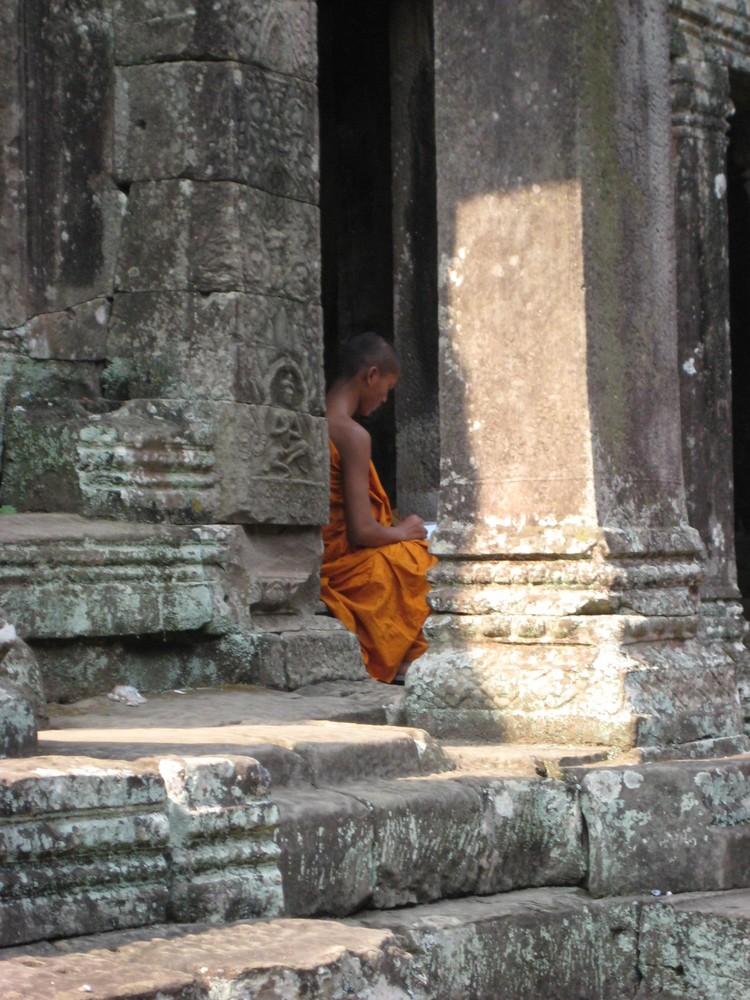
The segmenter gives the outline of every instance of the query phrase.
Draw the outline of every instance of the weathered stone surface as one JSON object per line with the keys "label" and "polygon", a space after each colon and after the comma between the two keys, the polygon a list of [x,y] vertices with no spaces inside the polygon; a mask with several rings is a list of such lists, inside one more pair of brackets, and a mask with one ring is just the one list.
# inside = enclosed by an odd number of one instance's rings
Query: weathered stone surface
{"label": "weathered stone surface", "polygon": [[83,758],[43,758],[3,763],[0,767],[0,842],[2,858],[0,869],[0,924],[3,946],[41,939],[145,924],[165,919],[168,893],[165,862],[162,854],[169,832],[164,810],[164,790],[160,779],[143,767],[119,762],[109,763]]}
{"label": "weathered stone surface", "polygon": [[318,151],[316,87],[311,84],[237,63],[204,63],[184,62],[125,68],[119,73],[116,146],[116,170],[122,182],[162,180],[168,178],[189,177],[195,180],[236,180],[271,193],[316,203]]}
{"label": "weathered stone surface", "polygon": [[125,198],[112,181],[112,133],[114,74],[111,16],[106,0],[75,0],[71,3],[57,1],[41,6],[21,5],[25,64],[24,168],[28,205],[34,208],[26,218],[25,276],[30,288],[30,314],[60,310],[112,293],[114,266]]}
{"label": "weathered stone surface", "polygon": [[20,757],[34,753],[37,747],[37,728],[34,710],[30,701],[18,687],[8,681],[4,677],[0,679],[0,757]]}
{"label": "weathered stone surface", "polygon": [[277,407],[262,407],[249,404],[136,401],[125,404],[111,416],[80,429],[79,476],[85,514],[110,517],[116,510],[134,519],[161,519],[205,523],[213,522],[319,524],[327,522],[329,497],[326,472],[327,428],[324,419]]}
{"label": "weathered stone surface", "polygon": [[[585,873],[581,818],[575,793],[560,781],[532,779],[504,779],[493,775],[407,776],[364,781],[353,772],[348,776],[329,765],[313,767],[315,785],[331,786],[312,791],[290,786],[275,793],[281,812],[280,836],[286,912],[293,915],[347,914],[367,903],[383,909],[478,892],[490,893],[535,885],[578,884]],[[372,767],[382,771],[385,753],[392,759],[393,744],[372,758]],[[367,774],[367,762],[362,759],[357,770]]]}
{"label": "weathered stone surface", "polygon": [[[241,523],[322,524],[328,520],[327,429],[324,419],[282,408],[207,401],[133,400],[108,413],[106,404],[91,406],[92,413],[82,404],[17,407],[9,416],[7,437],[9,457],[0,499],[22,511],[64,510],[93,517],[196,523],[237,522]],[[61,426],[60,413],[65,410],[69,419]]]}
{"label": "weathered stone surface", "polygon": [[[671,39],[676,222],[678,263],[677,274],[680,391],[687,506],[691,524],[699,529],[707,552],[707,578],[704,585],[704,597],[737,597],[735,569],[732,450],[725,445],[731,438],[731,354],[729,332],[729,276],[726,181],[728,139],[725,121],[732,114],[728,73],[695,25],[673,16]],[[715,249],[707,255],[703,248],[708,245]],[[714,197],[705,197],[706,191],[714,191]]]}
{"label": "weathered stone surface", "polygon": [[2,726],[4,734],[0,739],[0,756],[21,756],[36,749],[36,737],[37,727],[46,725],[48,718],[45,695],[40,669],[32,651],[16,632],[15,627],[0,607],[0,686],[2,690]]}
{"label": "weathered stone surface", "polygon": [[[0,589],[23,634],[34,641],[51,699],[69,701],[128,682],[146,690],[219,682],[266,681],[287,688],[345,676],[355,679],[364,675],[356,640],[332,619],[309,613],[317,605],[320,540],[317,531],[286,528],[266,534],[236,526],[177,527],[137,525],[60,515],[8,515],[0,519],[0,535],[6,559],[0,572]],[[25,684],[42,709],[44,698],[39,671],[20,659],[8,676],[15,682]],[[97,643],[62,642],[83,636],[101,637]],[[166,636],[177,633],[177,644],[169,647]]]}
{"label": "weathered stone surface", "polygon": [[58,951],[36,959],[15,958],[3,963],[4,989],[7,1000],[29,1000],[52,995],[58,1000],[79,1000],[83,990],[102,1000],[129,997],[145,1000],[207,1000],[220,994],[281,1000],[306,996],[343,1000],[353,996],[361,1000],[411,1000],[415,995],[409,987],[410,957],[397,947],[390,933],[323,921],[275,920],[209,930],[199,925],[177,928],[160,926],[148,933],[101,936],[101,947],[91,947],[96,940],[78,942],[81,952],[61,944]]}
{"label": "weathered stone surface", "polygon": [[641,923],[639,965],[643,979],[636,1000],[659,998],[686,1000],[707,1000],[720,997],[724,1000],[744,1000],[750,987],[750,965],[748,959],[747,940],[750,929],[750,897],[747,892],[729,892],[718,894],[694,894],[659,900],[657,904],[644,908]]}
{"label": "weathered stone surface", "polygon": [[750,813],[747,806],[750,795],[750,759],[745,756],[722,761],[689,761],[618,768],[594,769],[581,778],[582,792],[581,805],[587,826],[589,859],[586,885],[594,896],[619,895],[654,890],[678,892],[729,889],[750,885]]}
{"label": "weathered stone surface", "polygon": [[274,840],[279,811],[270,798],[270,774],[253,758],[184,757],[160,759],[159,769],[165,784],[170,832],[167,855],[170,872],[170,916],[178,922],[206,921],[216,923],[253,917],[278,915],[282,909],[281,877],[278,865],[279,850]]}
{"label": "weathered stone surface", "polygon": [[[282,629],[281,624],[269,624],[266,630],[258,636],[259,647],[258,668],[254,676],[256,682],[269,687],[291,690],[307,685],[338,679],[361,680],[366,673],[357,638],[333,619],[323,618],[321,627],[316,621],[309,622],[304,630]],[[254,620],[260,627],[259,616],[255,615]]]}
{"label": "weathered stone surface", "polygon": [[186,0],[115,0],[116,55],[122,64],[166,61],[176,59],[232,60],[256,63],[267,68],[314,81],[316,73],[315,5],[309,0],[222,0],[218,2],[197,4]]}
{"label": "weathered stone surface", "polygon": [[373,884],[371,904],[382,909],[480,892],[491,893],[536,885],[577,884],[585,872],[580,815],[574,795],[560,782],[459,776],[443,780],[433,778],[351,785],[345,789],[368,807],[373,821]]}
{"label": "weathered stone surface", "polygon": [[212,561],[217,568],[221,560],[221,538],[205,542],[189,529],[127,525],[115,522],[95,522],[59,515],[10,515],[0,520],[4,557],[0,583],[3,603],[22,634],[28,638],[55,638],[88,635],[123,635],[195,629],[209,623],[215,615],[213,588],[205,567]]}
{"label": "weathered stone surface", "polygon": [[[74,705],[51,705],[51,729],[44,734],[44,752],[74,755],[85,745],[88,756],[105,756],[116,745],[118,758],[130,759],[159,753],[157,738],[163,731],[162,752],[196,755],[196,747],[210,744],[215,752],[227,730],[231,739],[238,740],[236,721],[241,718],[248,727],[264,726],[267,733],[273,730],[279,742],[262,745],[250,729],[247,739],[222,752],[255,757],[271,773],[274,788],[309,781],[310,773],[303,757],[289,748],[284,738],[293,726],[306,720],[350,721],[367,726],[381,726],[385,721],[384,706],[395,704],[403,693],[368,679],[357,682],[344,681],[312,686],[291,694],[253,686],[216,687],[151,695],[134,713],[132,708],[104,697],[89,698]],[[342,756],[347,754],[347,742],[335,725],[331,734]],[[164,749],[175,730],[177,720],[183,728],[177,731],[183,742],[168,751]],[[85,740],[81,733],[92,730],[99,732],[98,744],[95,737]],[[383,756],[383,743],[378,746],[378,755]]]}
{"label": "weathered stone surface", "polygon": [[499,896],[452,901],[383,913],[366,913],[350,922],[390,930],[402,948],[413,956],[413,977],[428,997],[450,1000],[497,997],[520,1000],[570,1000],[574,997],[605,997],[609,1000],[633,1000],[638,984],[636,953],[639,908],[634,900],[594,901],[577,889],[532,889]]}
{"label": "weathered stone surface", "polygon": [[[644,745],[739,733],[731,657],[703,648],[697,637],[701,547],[687,523],[682,472],[674,299],[673,208],[670,182],[667,7],[646,0],[611,4],[605,15],[594,3],[563,10],[558,3],[528,8],[435,6],[441,365],[441,492],[437,532],[430,545],[442,561],[433,574],[431,648],[412,668],[407,686],[408,719],[433,731],[521,739],[535,738]],[[600,86],[604,66],[610,86]]]}
{"label": "weathered stone surface", "polygon": [[67,361],[100,361],[106,358],[105,348],[110,309],[110,304],[107,298],[99,298],[79,305],[73,305],[63,312],[45,313],[32,317],[21,331],[22,342],[30,357],[37,359],[53,359]]}
{"label": "weathered stone surface", "polygon": [[186,179],[132,184],[117,271],[117,289],[123,291],[192,290],[200,292],[244,291],[314,301],[319,295],[319,253],[318,208],[230,182],[194,182]]}
{"label": "weathered stone surface", "polygon": [[0,87],[0,216],[0,329],[19,326],[28,317],[28,291],[25,272],[25,219],[26,193],[22,162],[24,139],[23,115],[24,107],[21,66],[22,4],[17,0],[12,0],[4,4],[0,13],[0,61],[5,68]]}
{"label": "weathered stone surface", "polygon": [[21,511],[76,511],[81,509],[81,497],[76,475],[76,424],[87,421],[91,412],[97,415],[107,404],[90,406],[77,400],[57,399],[55,403],[32,400],[29,405],[18,403],[7,416],[3,476],[0,486],[0,503]]}
{"label": "weathered stone surface", "polygon": [[154,398],[214,399],[278,406],[320,414],[323,410],[321,315],[319,306],[283,298],[219,292],[206,296],[188,293],[146,293],[117,294],[107,340],[107,366],[102,378],[105,395],[118,399]]}
{"label": "weathered stone surface", "polygon": [[50,701],[67,704],[111,692],[118,684],[132,686],[145,693],[253,682],[259,671],[259,641],[252,633],[232,633],[224,635],[207,635],[201,632],[103,638],[33,641],[33,649],[44,679],[44,687]]}
{"label": "weathered stone surface", "polygon": [[[577,533],[573,530],[523,533],[497,543],[510,546],[505,559],[456,560],[448,540],[432,545],[442,560],[431,573],[433,588],[429,600],[436,613],[425,626],[431,650],[414,665],[407,682],[407,712],[410,723],[440,734],[471,734],[480,738],[534,739],[648,746],[687,743],[708,737],[719,739],[742,734],[734,664],[726,649],[701,633],[697,589],[701,579],[700,544],[695,530],[686,528],[669,531],[606,531]],[[555,559],[540,558],[546,543],[555,548]]]}
{"label": "weathered stone surface", "polygon": [[290,915],[302,916],[327,914],[341,916],[362,908],[370,900],[373,889],[373,831],[372,820],[367,806],[345,792],[329,789],[322,790],[284,789],[273,792],[280,811],[279,844],[281,851],[280,865],[284,895],[285,912]]}

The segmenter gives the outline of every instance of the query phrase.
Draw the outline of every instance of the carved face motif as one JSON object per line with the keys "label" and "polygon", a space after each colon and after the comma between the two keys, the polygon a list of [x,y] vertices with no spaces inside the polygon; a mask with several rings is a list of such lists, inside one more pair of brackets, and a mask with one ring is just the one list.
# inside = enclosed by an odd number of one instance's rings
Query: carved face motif
{"label": "carved face motif", "polygon": [[300,407],[304,401],[304,388],[301,377],[297,371],[289,365],[279,366],[272,379],[270,389],[271,403],[289,409],[295,409]]}

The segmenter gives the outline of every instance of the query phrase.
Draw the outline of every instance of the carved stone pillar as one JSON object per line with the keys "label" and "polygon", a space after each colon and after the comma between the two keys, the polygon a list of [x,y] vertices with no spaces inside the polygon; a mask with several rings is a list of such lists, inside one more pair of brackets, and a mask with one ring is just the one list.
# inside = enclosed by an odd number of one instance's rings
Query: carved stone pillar
{"label": "carved stone pillar", "polygon": [[674,17],[671,35],[677,262],[678,341],[684,470],[689,521],[699,530],[706,552],[705,575],[701,590],[700,633],[705,642],[717,644],[737,664],[738,682],[745,703],[750,695],[750,658],[742,639],[747,630],[740,605],[736,571],[733,490],[730,333],[726,177],[728,117],[732,111],[728,70],[693,22]]}
{"label": "carved stone pillar", "polygon": [[438,732],[531,740],[574,740],[657,747],[737,736],[741,728],[732,662],[698,637],[698,589],[702,574],[702,545],[687,521],[682,471],[675,307],[674,211],[670,169],[670,112],[666,4],[660,0],[485,5],[436,2],[436,90],[441,279],[441,494],[430,650],[413,668],[407,683],[409,720]]}

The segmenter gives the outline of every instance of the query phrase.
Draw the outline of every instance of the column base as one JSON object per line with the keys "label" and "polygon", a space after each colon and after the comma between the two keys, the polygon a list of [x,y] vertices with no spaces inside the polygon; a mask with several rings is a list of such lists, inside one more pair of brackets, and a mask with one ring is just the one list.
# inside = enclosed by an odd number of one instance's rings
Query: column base
{"label": "column base", "polygon": [[411,668],[407,683],[407,722],[442,737],[531,742],[597,743],[617,748],[673,748],[727,740],[744,749],[744,736],[734,663],[724,643],[709,635],[702,621],[698,592],[701,570],[699,541],[691,528],[671,531],[602,532],[588,550],[566,558],[564,551],[515,555],[499,560],[444,559],[434,572],[433,614],[426,627],[431,649]]}

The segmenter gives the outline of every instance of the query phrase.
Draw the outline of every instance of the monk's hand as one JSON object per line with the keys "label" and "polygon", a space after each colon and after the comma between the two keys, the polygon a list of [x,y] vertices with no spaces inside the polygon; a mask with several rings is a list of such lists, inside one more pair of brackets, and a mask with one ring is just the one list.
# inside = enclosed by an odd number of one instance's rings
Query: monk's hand
{"label": "monk's hand", "polygon": [[425,539],[428,535],[423,521],[417,514],[412,514],[398,523],[397,529],[401,535],[402,540]]}

